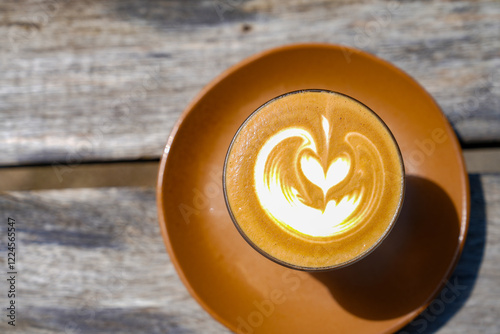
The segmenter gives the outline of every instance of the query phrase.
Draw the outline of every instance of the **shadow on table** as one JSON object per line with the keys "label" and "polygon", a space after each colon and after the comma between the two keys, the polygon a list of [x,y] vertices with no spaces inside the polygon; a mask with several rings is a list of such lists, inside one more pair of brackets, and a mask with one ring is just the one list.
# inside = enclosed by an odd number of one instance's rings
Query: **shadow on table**
{"label": "shadow on table", "polygon": [[457,297],[450,301],[451,297],[439,295],[424,312],[398,333],[403,334],[430,333],[435,332],[444,325],[458,312],[468,299],[475,285],[483,258],[486,242],[486,236],[487,230],[486,223],[485,202],[483,190],[479,174],[471,174],[469,177],[471,193],[471,213],[468,233],[463,252],[455,270],[449,281],[455,290]]}
{"label": "shadow on table", "polygon": [[[411,312],[426,302],[427,298],[435,293],[436,286],[440,286],[455,256],[460,230],[460,221],[450,197],[435,183],[419,177],[408,176],[405,199],[401,214],[396,225],[382,245],[364,259],[345,268],[329,272],[312,275],[324,284],[338,303],[347,311],[359,317],[374,320],[384,320],[402,316]],[[482,258],[485,241],[485,224],[484,203],[479,176],[471,176],[472,200],[472,216],[468,239],[462,257],[454,274],[425,312],[405,328],[402,333],[421,333],[435,330],[448,321],[466,301],[474,285]]]}

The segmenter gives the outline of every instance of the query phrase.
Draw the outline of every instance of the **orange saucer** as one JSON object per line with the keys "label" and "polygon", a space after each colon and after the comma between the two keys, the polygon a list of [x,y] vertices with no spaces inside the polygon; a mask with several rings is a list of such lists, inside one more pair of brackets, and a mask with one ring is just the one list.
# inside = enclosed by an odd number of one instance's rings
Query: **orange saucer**
{"label": "orange saucer", "polygon": [[[389,333],[400,329],[422,311],[440,291],[453,271],[462,250],[467,232],[470,200],[467,175],[456,136],[432,97],[409,76],[392,65],[371,55],[341,46],[318,44],[302,44],[277,48],[254,56],[229,69],[208,85],[185,111],[172,131],[161,162],[157,191],[159,220],[167,250],[182,280],[194,298],[216,319],[237,333]],[[225,155],[234,134],[251,112],[270,99],[284,93],[301,89],[323,89],[341,92],[361,101],[377,113],[392,131],[401,149],[407,174],[405,200],[401,214],[394,228],[382,245],[364,259],[348,267],[325,273],[307,273],[285,268],[265,258],[249,246],[234,227],[225,205],[222,188],[222,171]]]}

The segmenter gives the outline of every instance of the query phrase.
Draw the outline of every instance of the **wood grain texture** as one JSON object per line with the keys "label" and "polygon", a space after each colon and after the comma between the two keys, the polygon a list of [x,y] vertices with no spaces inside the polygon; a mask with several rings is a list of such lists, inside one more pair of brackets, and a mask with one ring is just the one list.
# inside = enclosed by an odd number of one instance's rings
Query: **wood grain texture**
{"label": "wood grain texture", "polygon": [[[137,161],[125,163],[118,163],[114,162],[91,164],[81,164],[72,168],[57,169],[52,166],[28,166],[0,168],[0,192],[5,191],[43,190],[50,189],[87,188],[130,187],[155,187],[157,180],[159,162],[153,161]],[[490,148],[486,149],[464,149],[463,151],[468,173],[500,173],[500,148]]]}
{"label": "wood grain texture", "polygon": [[82,161],[129,160],[160,156],[170,130],[183,109],[204,85],[228,67],[257,52],[284,44],[302,42],[323,42],[344,44],[368,51],[393,63],[416,78],[436,99],[456,129],[463,143],[500,142],[500,3],[496,1],[410,2],[297,0],[287,1],[206,0],[202,1],[122,0],[98,1],[52,0],[26,1],[1,1],[0,6],[0,97],[0,165],[43,163],[77,164]]}
{"label": "wood grain texture", "polygon": [[[52,189],[84,188],[127,187],[154,187],[157,182],[159,163],[155,161],[146,162],[140,161],[141,162],[118,163],[81,164],[76,168],[67,169],[63,174],[59,173],[51,166],[10,167],[4,168],[0,168],[0,192],[7,191],[18,191]],[[498,156],[500,159],[500,151]]]}
{"label": "wood grain texture", "polygon": [[[163,245],[157,221],[154,190],[150,188],[108,188],[104,189],[58,190],[38,192],[20,192],[3,194],[0,199],[0,210],[3,220],[9,217],[16,219],[18,253],[18,322],[14,332],[6,323],[2,312],[0,332],[19,333],[135,333],[201,333],[223,333],[223,327],[209,317],[187,293],[175,272]],[[6,224],[2,224],[1,257],[2,273],[6,263],[5,256],[6,242],[4,233]],[[1,305],[5,304],[5,281],[1,279]]]}
{"label": "wood grain texture", "polygon": [[[99,189],[78,189],[3,193],[0,197],[1,220],[6,221],[8,216],[15,219],[18,230],[18,325],[14,331],[7,325],[3,316],[0,326],[1,333],[123,333],[230,333],[204,312],[186,291],[167,256],[159,231],[157,220],[154,192],[153,188],[103,188]],[[456,287],[458,293],[449,293],[431,306],[425,314],[406,327],[401,333],[499,333],[500,327],[497,317],[500,312],[500,273],[498,269],[500,258],[500,174],[480,175],[474,173],[471,177],[472,210],[469,234],[462,258],[450,282]],[[5,222],[1,224],[0,255],[0,267],[5,268]],[[0,283],[0,305],[5,303],[5,279]]]}

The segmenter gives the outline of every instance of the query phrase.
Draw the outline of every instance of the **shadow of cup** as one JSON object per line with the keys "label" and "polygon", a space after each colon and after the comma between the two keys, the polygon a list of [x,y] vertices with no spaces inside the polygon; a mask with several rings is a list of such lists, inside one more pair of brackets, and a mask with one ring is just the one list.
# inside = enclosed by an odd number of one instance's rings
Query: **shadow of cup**
{"label": "shadow of cup", "polygon": [[347,267],[329,272],[311,274],[328,288],[334,299],[347,311],[359,317],[375,320],[389,319],[404,315],[419,308],[427,302],[437,293],[436,287],[441,287],[443,278],[448,275],[458,251],[457,247],[460,230],[460,219],[449,196],[434,182],[415,176],[407,176],[405,200],[399,218],[390,234],[376,250],[363,259]]}

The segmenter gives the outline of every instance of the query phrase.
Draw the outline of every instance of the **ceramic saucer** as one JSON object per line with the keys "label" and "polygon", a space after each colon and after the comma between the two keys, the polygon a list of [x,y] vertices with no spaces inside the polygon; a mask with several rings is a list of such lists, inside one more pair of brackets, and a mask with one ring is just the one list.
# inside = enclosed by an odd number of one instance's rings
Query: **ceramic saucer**
{"label": "ceramic saucer", "polygon": [[[171,133],[161,163],[157,190],[159,219],[165,244],[180,277],[193,297],[216,319],[237,333],[388,333],[400,329],[422,311],[441,290],[454,269],[463,247],[468,226],[469,202],[468,180],[459,144],[452,129],[432,97],[409,76],[389,63],[363,52],[340,46],[320,44],[302,44],[277,48],[254,56],[229,69],[209,84],[187,108]],[[401,215],[389,236],[373,253],[351,266],[330,272],[312,274],[285,268],[265,258],[249,246],[235,228],[226,209],[222,188],[222,171],[225,155],[234,134],[251,112],[270,99],[284,93],[302,89],[325,89],[344,93],[364,103],[377,113],[391,129],[402,151],[407,175],[406,195]]]}

